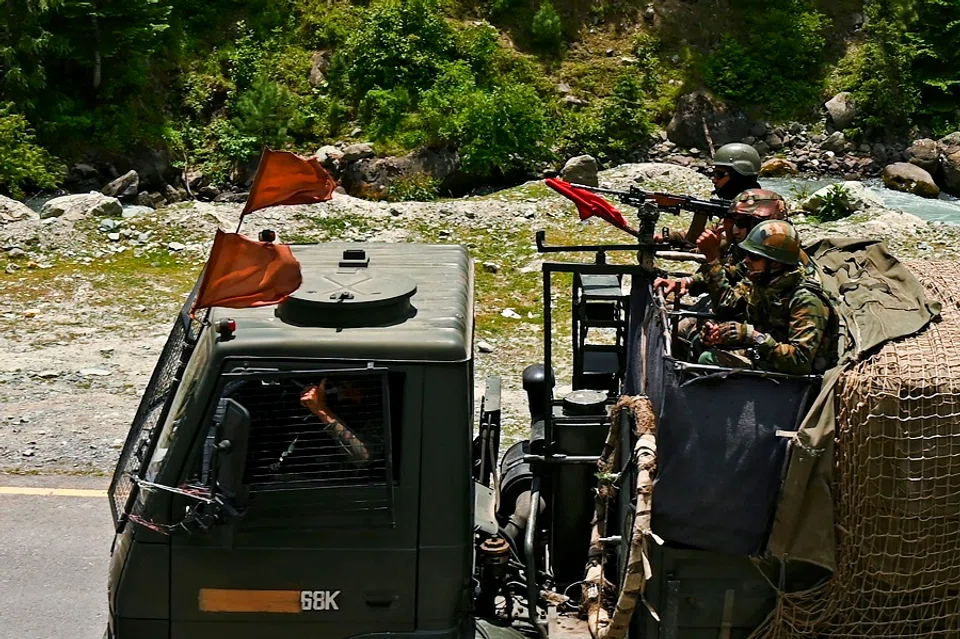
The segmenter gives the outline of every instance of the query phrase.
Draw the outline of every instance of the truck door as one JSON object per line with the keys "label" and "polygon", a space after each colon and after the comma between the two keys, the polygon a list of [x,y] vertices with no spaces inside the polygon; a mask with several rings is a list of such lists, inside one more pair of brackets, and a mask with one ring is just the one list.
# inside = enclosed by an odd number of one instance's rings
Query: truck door
{"label": "truck door", "polygon": [[[218,396],[235,400],[250,413],[250,426],[240,503],[246,505],[243,517],[205,533],[175,537],[171,564],[171,639],[209,638],[212,633],[234,639],[322,637],[332,639],[370,633],[413,631],[416,607],[419,428],[401,428],[419,421],[420,372],[368,369],[225,375]],[[208,435],[201,457],[209,459],[215,437]]]}

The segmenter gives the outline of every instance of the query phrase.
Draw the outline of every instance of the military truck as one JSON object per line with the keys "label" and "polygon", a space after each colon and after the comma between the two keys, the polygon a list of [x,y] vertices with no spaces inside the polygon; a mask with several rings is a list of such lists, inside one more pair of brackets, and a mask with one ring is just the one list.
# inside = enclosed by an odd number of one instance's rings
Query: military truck
{"label": "military truck", "polygon": [[[109,639],[421,637],[436,639],[587,636],[650,638],[746,637],[774,607],[777,576],[757,570],[784,467],[787,442],[821,380],[692,364],[677,355],[676,322],[699,314],[673,306],[653,293],[652,217],[637,245],[550,246],[542,232],[537,237],[540,252],[564,258],[543,263],[543,356],[522,373],[529,406],[529,435],[502,450],[500,378],[487,378],[479,412],[474,409],[474,266],[465,248],[451,245],[344,243],[292,246],[304,274],[301,288],[277,307],[213,310],[191,316],[192,295],[180,311],[142,399],[108,491],[116,530],[109,572]],[[641,443],[650,437],[637,426],[645,410],[656,420],[656,494],[651,513]],[[572,312],[571,339],[558,337],[554,299]],[[573,361],[572,378],[556,380],[556,354],[564,350]],[[640,250],[639,261],[612,264],[613,252]],[[642,407],[620,399],[645,397]]]}

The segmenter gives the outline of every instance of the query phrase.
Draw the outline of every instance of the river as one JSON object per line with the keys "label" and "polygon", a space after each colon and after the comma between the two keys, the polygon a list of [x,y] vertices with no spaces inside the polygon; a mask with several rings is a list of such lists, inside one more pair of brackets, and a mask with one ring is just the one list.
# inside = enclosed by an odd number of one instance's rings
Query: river
{"label": "river", "polygon": [[[937,221],[955,224],[960,224],[960,198],[943,194],[937,199],[929,199],[885,188],[879,179],[869,179],[862,182],[883,200],[888,208],[913,214],[927,221]],[[778,192],[788,197],[804,197],[825,186],[843,181],[839,179],[811,179],[800,177],[788,178],[761,178],[761,183],[764,187]]]}

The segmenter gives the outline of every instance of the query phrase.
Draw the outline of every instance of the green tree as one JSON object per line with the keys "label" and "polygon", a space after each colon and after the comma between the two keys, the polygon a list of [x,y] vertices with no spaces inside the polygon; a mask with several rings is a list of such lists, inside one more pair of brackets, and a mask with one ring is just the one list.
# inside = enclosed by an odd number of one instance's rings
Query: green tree
{"label": "green tree", "polygon": [[743,104],[761,105],[776,117],[798,117],[812,110],[818,102],[824,74],[826,41],[823,33],[827,18],[813,8],[809,0],[742,0],[736,3],[742,29],[739,34],[724,37],[716,51],[707,59],[704,72],[707,85],[720,95]]}
{"label": "green tree", "polygon": [[555,51],[559,49],[563,42],[562,23],[559,15],[550,0],[544,0],[533,18],[531,32],[534,42],[545,49]]}
{"label": "green tree", "polygon": [[911,70],[918,87],[920,101],[924,114],[931,119],[936,127],[954,129],[960,121],[960,4],[954,0],[925,0],[916,4],[915,28],[917,47]]}
{"label": "green tree", "polygon": [[34,143],[34,133],[25,117],[15,112],[13,104],[0,105],[0,189],[17,198],[23,198],[25,188],[32,187],[43,189],[51,189],[57,186],[62,177],[64,167],[44,149]]}
{"label": "green tree", "polygon": [[59,0],[4,0],[0,5],[0,98],[14,101],[26,110],[36,106],[40,93],[46,86],[46,72],[43,59],[51,45],[52,35],[46,25],[48,14],[59,5]]}

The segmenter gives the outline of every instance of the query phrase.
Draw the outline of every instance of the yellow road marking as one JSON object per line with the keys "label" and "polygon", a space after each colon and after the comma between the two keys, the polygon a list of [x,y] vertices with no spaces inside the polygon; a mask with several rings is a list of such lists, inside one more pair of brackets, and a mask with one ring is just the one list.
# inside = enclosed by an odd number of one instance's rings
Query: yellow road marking
{"label": "yellow road marking", "polygon": [[105,498],[107,494],[106,490],[84,489],[48,488],[24,487],[4,487],[0,486],[0,495],[23,495],[46,496],[84,497],[91,498]]}

